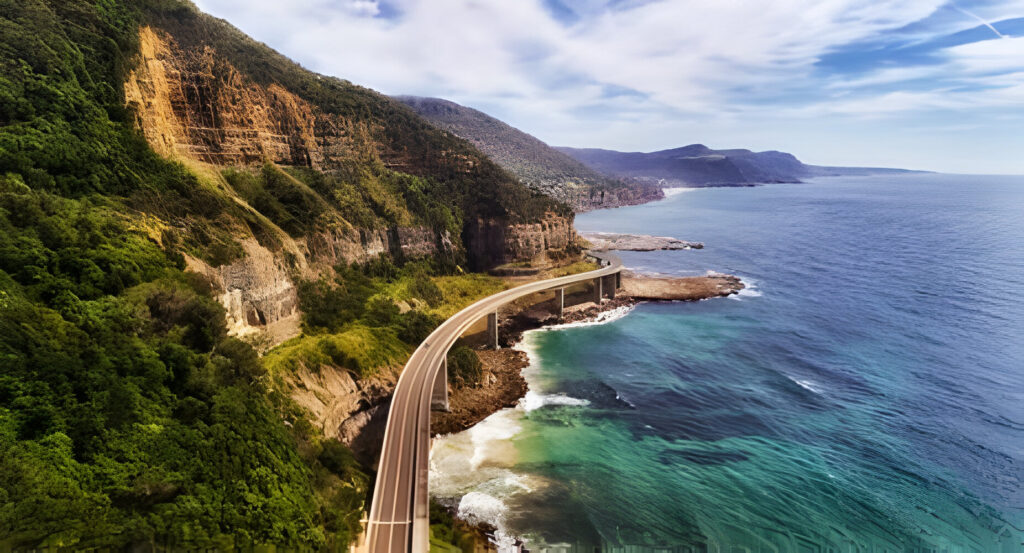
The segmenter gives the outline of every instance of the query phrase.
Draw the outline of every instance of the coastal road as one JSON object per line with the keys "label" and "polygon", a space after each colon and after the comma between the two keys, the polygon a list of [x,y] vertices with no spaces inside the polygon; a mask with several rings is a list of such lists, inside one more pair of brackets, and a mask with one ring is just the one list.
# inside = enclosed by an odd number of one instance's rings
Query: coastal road
{"label": "coastal road", "polygon": [[[622,271],[621,259],[612,254],[602,252],[589,254],[601,261],[602,267],[593,271],[525,284],[487,297],[467,307],[441,324],[413,353],[400,376],[392,398],[370,513],[363,542],[357,549],[370,553],[429,553],[429,509],[428,486],[431,402],[436,379],[446,379],[445,363],[448,351],[462,334],[479,320],[495,312],[503,305],[530,294],[612,275]],[[437,386],[447,386],[443,380]]]}

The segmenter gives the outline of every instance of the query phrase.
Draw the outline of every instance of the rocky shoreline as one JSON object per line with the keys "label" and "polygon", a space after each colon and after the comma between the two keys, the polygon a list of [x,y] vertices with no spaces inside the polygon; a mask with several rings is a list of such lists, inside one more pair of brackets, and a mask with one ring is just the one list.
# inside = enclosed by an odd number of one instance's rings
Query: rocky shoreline
{"label": "rocky shoreline", "polygon": [[583,232],[579,235],[591,244],[591,250],[598,251],[608,251],[612,250],[625,251],[685,250],[692,249],[702,249],[705,245],[700,242],[686,241],[671,237],[644,235],[599,232]]}
{"label": "rocky shoreline", "polygon": [[626,272],[622,279],[622,286],[614,299],[605,299],[598,305],[587,301],[566,307],[561,321],[547,302],[527,307],[502,318],[499,323],[501,350],[477,350],[482,363],[483,385],[476,388],[452,389],[449,398],[450,411],[435,413],[430,424],[432,437],[466,430],[502,408],[513,407],[527,393],[526,383],[519,372],[529,364],[526,353],[511,348],[521,341],[525,331],[558,324],[593,321],[602,313],[646,301],[695,301],[736,294],[744,288],[742,281],[736,276],[711,272],[706,276],[673,277],[638,275]]}
{"label": "rocky shoreline", "polygon": [[[511,347],[521,341],[525,331],[558,324],[594,321],[604,312],[632,306],[644,301],[695,301],[736,294],[744,288],[742,281],[733,275],[710,273],[704,276],[676,277],[637,275],[625,272],[622,279],[622,286],[614,299],[605,299],[600,305],[585,301],[565,308],[561,321],[547,302],[529,306],[503,318],[499,323],[501,350],[477,350],[482,363],[484,386],[453,390],[449,396],[450,412],[433,413],[431,424],[431,437],[465,431],[501,409],[514,407],[528,392],[527,383],[520,373],[530,362],[526,353]],[[473,525],[457,517],[457,505],[437,505],[445,510],[461,535],[474,540],[474,551],[489,552],[494,551],[493,536],[495,529],[486,524]]]}
{"label": "rocky shoreline", "polygon": [[695,301],[717,297],[722,297],[738,293],[746,287],[738,276],[719,273],[709,273],[704,276],[687,277],[641,276],[631,275],[623,277],[621,293],[636,300],[653,301]]}

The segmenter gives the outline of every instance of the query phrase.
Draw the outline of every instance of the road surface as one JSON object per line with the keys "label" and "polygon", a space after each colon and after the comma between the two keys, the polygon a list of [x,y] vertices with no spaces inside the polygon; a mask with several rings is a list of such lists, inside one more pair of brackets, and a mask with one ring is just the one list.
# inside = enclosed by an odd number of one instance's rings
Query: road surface
{"label": "road surface", "polygon": [[590,255],[601,259],[603,267],[593,271],[525,284],[487,297],[467,307],[441,324],[413,353],[400,376],[391,402],[371,509],[361,550],[370,553],[429,553],[429,508],[428,485],[431,399],[437,378],[446,379],[446,371],[442,370],[449,350],[460,336],[480,319],[494,312],[504,304],[533,293],[562,287],[618,273],[623,268],[617,255],[601,252]]}

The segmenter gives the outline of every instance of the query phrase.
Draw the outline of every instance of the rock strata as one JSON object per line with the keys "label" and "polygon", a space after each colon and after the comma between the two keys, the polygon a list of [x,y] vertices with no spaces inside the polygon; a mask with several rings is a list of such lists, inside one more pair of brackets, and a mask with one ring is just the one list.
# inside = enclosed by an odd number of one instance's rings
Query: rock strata
{"label": "rock strata", "polygon": [[622,292],[635,300],[672,301],[691,301],[731,295],[740,292],[745,286],[737,276],[717,273],[710,273],[706,276],[678,277],[629,276],[622,279]]}
{"label": "rock strata", "polygon": [[539,222],[531,223],[509,224],[504,221],[492,219],[478,219],[465,227],[468,240],[468,255],[474,268],[486,268],[514,261],[534,259],[544,253],[552,253],[567,252],[573,250],[578,251],[578,238],[572,223],[572,219],[549,211]]}
{"label": "rock strata", "polygon": [[681,250],[686,249],[700,249],[704,247],[703,243],[680,240],[672,237],[598,232],[579,233],[592,245],[591,249],[597,251],[606,251],[610,250],[627,251]]}

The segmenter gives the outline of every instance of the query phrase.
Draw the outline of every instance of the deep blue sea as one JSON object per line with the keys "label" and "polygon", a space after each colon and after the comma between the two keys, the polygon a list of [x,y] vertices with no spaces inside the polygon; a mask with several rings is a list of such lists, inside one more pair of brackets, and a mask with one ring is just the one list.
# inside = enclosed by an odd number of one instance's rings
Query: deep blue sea
{"label": "deep blue sea", "polygon": [[523,345],[532,357],[526,375],[532,391],[518,408],[500,412],[469,431],[442,439],[433,450],[431,488],[439,498],[458,503],[463,515],[496,524],[504,535],[525,538],[532,551],[704,551],[738,553],[929,551],[1018,553],[1024,546],[1024,178],[934,175],[818,179],[809,183],[688,190],[658,203],[589,213],[576,218],[579,230],[656,234],[705,242],[704,250],[621,253],[625,264],[636,271],[687,275],[718,271],[739,275],[751,287],[740,296],[689,303],[641,304],[626,316],[605,324],[528,333]]}

